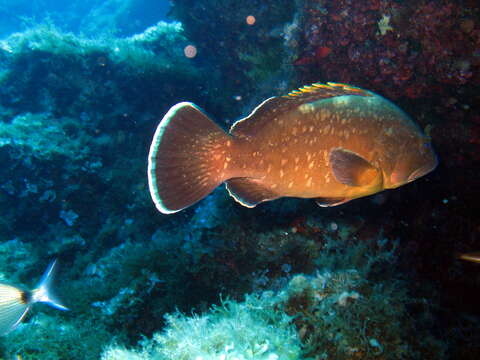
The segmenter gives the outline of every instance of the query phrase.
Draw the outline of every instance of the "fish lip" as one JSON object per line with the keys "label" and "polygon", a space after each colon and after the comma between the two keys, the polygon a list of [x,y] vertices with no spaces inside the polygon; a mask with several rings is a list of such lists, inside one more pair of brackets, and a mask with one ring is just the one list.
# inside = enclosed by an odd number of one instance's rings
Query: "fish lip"
{"label": "fish lip", "polygon": [[421,177],[426,175],[431,172],[437,167],[438,163],[438,159],[434,154],[434,160],[432,164],[427,164],[423,166],[416,170],[408,176],[407,182],[411,182]]}

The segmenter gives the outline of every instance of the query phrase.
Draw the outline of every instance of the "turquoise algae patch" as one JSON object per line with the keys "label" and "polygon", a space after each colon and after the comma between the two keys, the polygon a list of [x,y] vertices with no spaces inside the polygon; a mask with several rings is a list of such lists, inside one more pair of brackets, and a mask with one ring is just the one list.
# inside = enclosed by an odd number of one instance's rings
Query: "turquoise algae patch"
{"label": "turquoise algae patch", "polygon": [[0,147],[10,146],[15,149],[19,156],[26,156],[30,155],[38,159],[52,159],[53,156],[59,155],[74,159],[85,159],[89,154],[89,148],[84,146],[85,143],[79,133],[74,136],[69,136],[62,126],[62,122],[65,127],[78,127],[77,123],[73,120],[57,119],[52,118],[50,114],[43,113],[39,114],[26,113],[17,116],[9,123],[0,123]]}

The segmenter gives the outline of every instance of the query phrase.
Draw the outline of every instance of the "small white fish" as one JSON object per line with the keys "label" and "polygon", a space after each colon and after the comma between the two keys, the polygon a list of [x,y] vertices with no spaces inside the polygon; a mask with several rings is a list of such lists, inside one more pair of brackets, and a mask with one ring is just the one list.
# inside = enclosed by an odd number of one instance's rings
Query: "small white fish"
{"label": "small white fish", "polygon": [[41,302],[46,303],[55,308],[62,310],[67,310],[69,309],[52,297],[49,289],[53,271],[56,261],[55,259],[48,267],[37,287],[29,292],[10,285],[4,284],[0,284],[0,335],[4,335],[15,329],[25,316],[34,303]]}

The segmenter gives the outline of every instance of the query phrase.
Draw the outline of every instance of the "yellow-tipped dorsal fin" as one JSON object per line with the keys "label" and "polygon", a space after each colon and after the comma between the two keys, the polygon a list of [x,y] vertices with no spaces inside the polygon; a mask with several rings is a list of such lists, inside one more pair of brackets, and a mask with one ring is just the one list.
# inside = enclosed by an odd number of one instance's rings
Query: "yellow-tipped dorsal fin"
{"label": "yellow-tipped dorsal fin", "polygon": [[372,96],[372,93],[365,90],[348,85],[328,82],[327,84],[317,83],[299,88],[301,89],[291,91],[288,95],[269,98],[256,107],[249,116],[239,120],[233,124],[230,130],[231,134],[237,136],[253,136],[262,127],[269,122],[279,114],[290,111],[300,105],[318,100],[323,99],[346,95],[367,96]]}
{"label": "yellow-tipped dorsal fin", "polygon": [[283,97],[285,98],[289,98],[293,97],[297,99],[301,97],[307,96],[309,98],[313,97],[318,97],[319,99],[345,95],[372,96],[370,93],[362,89],[345,84],[329,82],[325,84],[319,83],[315,83],[311,85],[307,85],[302,87],[297,90],[292,91]]}

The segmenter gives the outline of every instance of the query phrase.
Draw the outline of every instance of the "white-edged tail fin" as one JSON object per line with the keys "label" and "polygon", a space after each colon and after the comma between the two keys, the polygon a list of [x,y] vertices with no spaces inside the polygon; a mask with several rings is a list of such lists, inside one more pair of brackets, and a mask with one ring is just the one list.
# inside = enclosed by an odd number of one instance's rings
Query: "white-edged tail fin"
{"label": "white-edged tail fin", "polygon": [[192,103],[182,102],[173,106],[162,119],[155,132],[150,148],[148,159],[148,183],[151,196],[158,210],[165,214],[171,214],[190,206],[208,195],[218,186],[229,177],[227,174],[231,167],[226,170],[231,157],[232,137],[223,131],[221,127],[217,125],[198,107]]}
{"label": "white-edged tail fin", "polygon": [[50,287],[53,274],[54,268],[56,264],[56,259],[50,263],[50,264],[43,275],[37,287],[32,291],[31,298],[31,303],[42,302],[60,310],[70,310],[63,305],[52,295]]}

